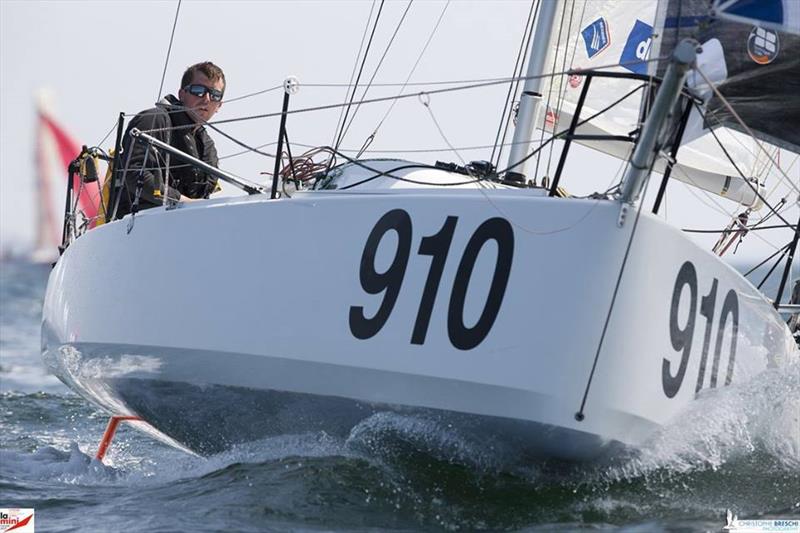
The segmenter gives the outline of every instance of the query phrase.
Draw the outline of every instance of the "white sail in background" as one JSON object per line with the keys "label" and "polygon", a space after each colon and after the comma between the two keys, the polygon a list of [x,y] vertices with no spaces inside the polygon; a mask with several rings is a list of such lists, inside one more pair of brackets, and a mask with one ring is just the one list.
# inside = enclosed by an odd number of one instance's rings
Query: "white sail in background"
{"label": "white sail in background", "polygon": [[[644,0],[612,1],[563,0],[553,29],[551,50],[547,63],[549,71],[585,70],[614,65],[604,71],[629,72],[645,75],[656,73],[657,62],[649,60],[659,55],[659,40],[664,19],[658,8],[658,2]],[[745,205],[757,207],[760,201],[751,183],[746,182],[704,126],[701,115],[697,114],[688,125],[672,176],[681,181]],[[627,136],[638,129],[644,89],[638,91],[615,105],[616,101],[643,84],[642,80],[593,78],[581,114],[581,121],[608,107],[613,107],[577,129],[577,134]],[[553,77],[543,96],[546,111],[538,122],[548,135],[569,128],[586,77],[574,75]],[[747,178],[755,175],[747,172],[756,166],[758,149],[752,139],[725,129],[716,133]],[[604,140],[596,141],[578,140],[581,144],[622,159],[627,159],[632,149],[631,144],[623,141]],[[713,63],[714,43],[706,57],[700,54],[699,61],[715,80],[725,79],[724,64]],[[654,167],[655,172],[664,172],[666,165],[665,160],[659,160]]]}

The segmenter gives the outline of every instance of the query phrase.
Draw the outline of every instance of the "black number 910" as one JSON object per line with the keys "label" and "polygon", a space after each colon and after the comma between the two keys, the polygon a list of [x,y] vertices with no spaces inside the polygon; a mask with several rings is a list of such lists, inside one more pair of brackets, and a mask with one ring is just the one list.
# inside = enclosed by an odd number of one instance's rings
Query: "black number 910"
{"label": "black number 910", "polygon": [[[469,239],[457,269],[449,303],[447,319],[448,337],[455,348],[463,350],[475,348],[487,337],[498,315],[509,279],[514,249],[514,237],[512,227],[506,219],[496,217],[487,220],[480,225]],[[369,294],[384,294],[376,314],[369,318],[365,317],[363,306],[351,306],[349,313],[350,332],[358,339],[367,339],[376,335],[386,323],[397,301],[410,257],[412,238],[412,222],[408,213],[401,209],[394,209],[382,216],[369,234],[361,258],[359,276],[362,289]],[[436,234],[422,238],[417,254],[432,256],[411,337],[411,344],[424,344],[439,286],[458,219],[456,216],[448,216],[440,230]],[[463,316],[467,290],[479,252],[489,240],[495,240],[498,249],[495,267],[486,303],[477,322],[471,327],[464,324]],[[376,272],[375,257],[381,241],[391,230],[397,234],[398,242],[393,260],[385,272]]]}
{"label": "black number 910", "polygon": [[[670,399],[678,393],[684,379],[692,349],[697,313],[698,279],[696,269],[689,260],[681,266],[676,279],[671,301],[669,328],[671,344],[674,350],[683,353],[676,373],[673,375],[671,362],[665,357],[662,362],[662,383],[664,392]],[[713,363],[710,380],[710,387],[716,387],[722,348],[724,332],[730,317],[732,330],[725,385],[729,385],[732,381],[736,351],[739,321],[739,308],[737,293],[732,289],[727,292],[719,315]],[[716,305],[718,286],[718,280],[715,278],[707,295],[700,299],[700,315],[706,319],[698,376],[695,388],[695,394],[701,390],[704,382]],[[678,316],[681,293],[688,288],[690,307],[685,326],[679,323]]]}

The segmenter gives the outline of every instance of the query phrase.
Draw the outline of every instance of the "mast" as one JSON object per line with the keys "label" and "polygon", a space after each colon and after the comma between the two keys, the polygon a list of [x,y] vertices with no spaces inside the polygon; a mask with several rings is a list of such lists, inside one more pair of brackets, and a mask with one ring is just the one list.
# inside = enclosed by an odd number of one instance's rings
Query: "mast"
{"label": "mast", "polygon": [[526,74],[527,78],[521,95],[516,127],[508,161],[506,179],[510,181],[524,182],[526,177],[525,168],[528,161],[522,161],[527,155],[533,132],[538,109],[542,97],[540,89],[542,81],[540,77],[545,71],[545,61],[548,50],[558,2],[557,0],[540,0],[537,21]]}

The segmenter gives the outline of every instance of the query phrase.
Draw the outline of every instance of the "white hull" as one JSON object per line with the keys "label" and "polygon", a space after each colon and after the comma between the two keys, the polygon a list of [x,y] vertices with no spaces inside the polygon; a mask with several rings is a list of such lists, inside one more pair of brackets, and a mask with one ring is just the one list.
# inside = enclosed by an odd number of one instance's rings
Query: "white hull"
{"label": "white hull", "polygon": [[[458,424],[464,431],[493,436],[520,448],[524,454],[584,459],[624,446],[636,446],[695,399],[704,345],[707,356],[701,387],[705,390],[747,380],[771,364],[782,364],[799,356],[789,331],[764,297],[735,271],[656,218],[644,213],[639,221],[605,335],[603,331],[634,223],[634,213],[618,228],[619,203],[608,201],[548,198],[533,190],[400,189],[377,192],[325,191],[302,193],[283,201],[255,196],[204,202],[169,211],[158,209],[141,212],[127,235],[129,217],[88,232],[68,248],[51,275],[44,307],[43,352],[54,373],[77,391],[114,414],[138,414],[166,436],[202,454],[270,434],[315,430],[345,433],[362,419],[382,409],[416,412]],[[373,264],[365,249],[370,233],[389,211],[388,222],[404,228],[405,212],[410,223],[407,267],[400,274],[396,302],[377,333],[372,320],[387,293],[363,288],[360,270]],[[439,244],[446,260],[429,315],[419,310],[432,264],[432,253],[419,254],[421,240],[441,231],[451,216],[451,245]],[[389,229],[378,242],[374,267],[379,277],[390,268],[405,230]],[[465,258],[468,242],[489,219],[495,219],[472,261]],[[489,288],[509,266],[506,290]],[[428,322],[424,335],[415,325]]]}

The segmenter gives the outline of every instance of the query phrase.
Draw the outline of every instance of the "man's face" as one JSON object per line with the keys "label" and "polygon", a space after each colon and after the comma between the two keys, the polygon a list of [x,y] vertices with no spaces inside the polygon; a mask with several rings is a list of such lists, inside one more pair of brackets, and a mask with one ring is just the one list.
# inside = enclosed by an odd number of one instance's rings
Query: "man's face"
{"label": "man's face", "polygon": [[[179,99],[189,110],[190,115],[198,122],[205,122],[210,121],[222,105],[221,101],[217,102],[213,101],[209,92],[207,90],[205,95],[201,97],[196,96],[192,94],[185,88],[181,88],[179,92]],[[214,83],[201,72],[195,72],[190,85],[200,85],[220,91],[224,91],[224,83],[222,79],[216,80]]]}

